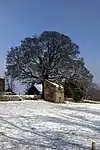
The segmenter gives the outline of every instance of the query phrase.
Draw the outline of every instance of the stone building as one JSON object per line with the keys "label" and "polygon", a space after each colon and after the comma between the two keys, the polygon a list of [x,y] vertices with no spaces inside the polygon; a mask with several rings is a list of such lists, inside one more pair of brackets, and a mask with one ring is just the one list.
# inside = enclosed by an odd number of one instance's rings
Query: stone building
{"label": "stone building", "polygon": [[45,100],[53,102],[60,103],[64,102],[64,90],[63,86],[61,86],[55,83],[51,82],[47,80],[45,80],[44,85],[44,96]]}

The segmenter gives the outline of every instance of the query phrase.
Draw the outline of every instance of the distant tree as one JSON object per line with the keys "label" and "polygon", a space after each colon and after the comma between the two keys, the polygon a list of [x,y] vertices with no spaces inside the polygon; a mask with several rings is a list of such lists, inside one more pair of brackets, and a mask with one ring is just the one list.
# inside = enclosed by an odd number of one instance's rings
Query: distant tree
{"label": "distant tree", "polygon": [[90,72],[85,66],[84,59],[82,58],[77,59],[79,60],[74,60],[73,65],[73,67],[71,71],[70,72],[70,77],[65,80],[64,85],[65,90],[65,94],[66,96],[68,92],[68,96],[72,97],[75,101],[79,101],[86,96],[87,92],[91,85],[92,84],[93,76]]}
{"label": "distant tree", "polygon": [[[40,36],[36,37],[28,37],[21,41],[21,42],[20,46],[14,47],[13,47],[8,51],[6,60],[6,64],[7,74],[20,81],[23,83],[31,82],[32,83],[34,81],[38,83],[42,83],[42,84],[44,88],[44,80],[47,79],[60,83],[66,79],[69,79],[71,76],[76,77],[80,74],[78,72],[77,75],[74,73],[78,64],[80,60],[79,56],[80,52],[79,51],[79,47],[74,43],[72,41],[69,37],[63,34],[56,32],[48,31],[44,31]],[[82,66],[81,68],[81,73],[82,71]],[[44,90],[43,93],[44,95]]]}
{"label": "distant tree", "polygon": [[79,58],[78,60],[75,60],[75,62],[73,66],[74,66],[72,72],[73,72],[70,78],[71,80],[72,78],[74,82],[75,81],[79,84],[80,88],[82,86],[85,91],[86,94],[86,91],[91,85],[93,81],[93,76],[90,72],[85,66],[85,63],[83,58]]}
{"label": "distant tree", "polygon": [[7,72],[5,72],[5,79],[6,91],[11,92],[13,92],[15,88],[14,79],[13,77],[7,74]]}
{"label": "distant tree", "polygon": [[86,95],[86,99],[95,100],[100,101],[100,86],[98,84],[94,83],[92,83],[90,87],[88,89]]}

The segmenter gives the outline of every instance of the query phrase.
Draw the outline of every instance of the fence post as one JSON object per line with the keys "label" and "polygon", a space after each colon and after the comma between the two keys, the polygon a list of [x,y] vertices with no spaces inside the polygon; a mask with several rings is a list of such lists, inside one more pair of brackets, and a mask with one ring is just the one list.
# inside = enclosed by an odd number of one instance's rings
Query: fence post
{"label": "fence post", "polygon": [[94,142],[92,142],[92,146],[91,150],[96,150],[96,143]]}

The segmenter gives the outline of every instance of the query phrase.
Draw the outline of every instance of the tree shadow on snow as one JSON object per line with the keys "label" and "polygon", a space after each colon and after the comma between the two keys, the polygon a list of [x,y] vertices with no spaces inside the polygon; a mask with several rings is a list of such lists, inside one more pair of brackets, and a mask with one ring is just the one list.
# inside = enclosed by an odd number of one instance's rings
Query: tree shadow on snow
{"label": "tree shadow on snow", "polygon": [[[76,148],[77,150],[81,148],[84,150],[88,148],[87,147],[77,143],[71,139],[65,140],[64,135],[65,133],[62,134],[58,131],[49,131],[45,130],[43,131],[36,128],[32,128],[31,129],[30,124],[28,121],[29,126],[29,127],[27,126],[23,128],[23,126],[18,125],[2,117],[0,117],[1,121],[3,121],[3,123],[8,125],[17,130],[19,130],[20,133],[26,133],[26,136],[22,137],[16,137],[13,132],[13,136],[9,135],[4,132],[1,132],[0,134],[5,140],[5,141],[9,142],[12,147],[12,149],[16,150],[20,150],[22,145],[23,147],[24,145],[25,149],[33,150],[38,149],[43,149],[43,150],[48,148],[49,149],[63,150],[65,148],[67,150],[69,148],[75,149]],[[73,123],[67,121],[67,119],[65,120],[60,118],[47,116],[38,115],[37,117],[43,122],[61,123],[63,123],[67,125],[69,124],[69,125]],[[29,121],[30,119],[28,120],[28,117],[23,116],[24,120],[25,118]],[[27,132],[29,135],[29,132],[31,136],[27,136]],[[80,125],[78,124],[76,123],[76,125]]]}
{"label": "tree shadow on snow", "polygon": [[89,107],[84,108],[78,107],[71,107],[73,108],[70,107],[62,106],[62,109],[65,110],[69,110],[78,112],[82,112],[95,115],[100,116],[100,110],[95,110],[97,109],[91,110],[87,108]]}

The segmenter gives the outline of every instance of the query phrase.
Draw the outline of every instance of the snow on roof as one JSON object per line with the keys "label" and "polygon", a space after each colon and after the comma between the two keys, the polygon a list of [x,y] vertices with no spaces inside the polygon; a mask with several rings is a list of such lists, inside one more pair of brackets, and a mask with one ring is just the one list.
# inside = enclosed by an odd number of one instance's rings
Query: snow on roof
{"label": "snow on roof", "polygon": [[[38,91],[42,92],[42,84],[36,84],[34,85],[38,90]],[[52,82],[48,81],[54,85],[54,86],[59,87],[59,84]],[[63,88],[62,84],[61,86],[60,84],[60,88]]]}
{"label": "snow on roof", "polygon": [[63,86],[53,82],[51,82],[54,86],[59,87],[59,85],[62,89],[63,87]]}
{"label": "snow on roof", "polygon": [[34,86],[39,90],[37,91],[42,92],[42,84],[36,84]]}
{"label": "snow on roof", "polygon": [[47,82],[49,82],[58,88],[60,85],[60,88],[63,88],[63,86],[54,82],[47,80]]}

